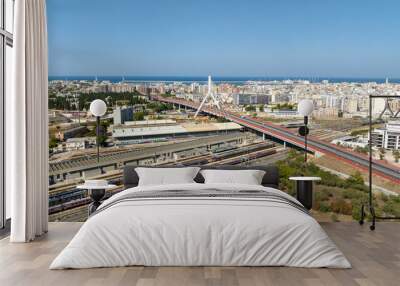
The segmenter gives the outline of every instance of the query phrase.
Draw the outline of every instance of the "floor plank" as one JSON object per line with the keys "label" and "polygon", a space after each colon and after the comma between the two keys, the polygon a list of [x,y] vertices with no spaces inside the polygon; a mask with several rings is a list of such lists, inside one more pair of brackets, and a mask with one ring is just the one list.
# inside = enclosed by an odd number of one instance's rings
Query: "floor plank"
{"label": "floor plank", "polygon": [[52,271],[48,270],[50,263],[80,228],[81,223],[50,223],[49,233],[29,244],[10,244],[7,238],[0,240],[0,285],[4,286],[67,285],[82,285],[86,286],[101,285],[172,286],[190,285],[199,286],[215,286],[219,285],[236,286],[297,285],[311,286],[326,285],[385,286],[398,285],[398,273],[400,273],[400,223],[392,222],[378,223],[376,231],[370,232],[367,226],[360,226],[355,223],[341,223],[325,223],[321,224],[331,238],[345,254],[352,264],[353,269],[314,269],[279,267],[129,267]]}

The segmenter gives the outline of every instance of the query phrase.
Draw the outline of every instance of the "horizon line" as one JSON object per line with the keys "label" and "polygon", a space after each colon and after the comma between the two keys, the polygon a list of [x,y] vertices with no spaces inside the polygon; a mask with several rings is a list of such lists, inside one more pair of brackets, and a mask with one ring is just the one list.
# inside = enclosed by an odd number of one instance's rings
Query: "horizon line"
{"label": "horizon line", "polygon": [[[211,75],[216,78],[285,78],[292,79],[296,78],[301,79],[323,78],[342,79],[346,78],[353,79],[394,79],[400,79],[400,77],[376,76],[281,76],[273,75],[269,76],[265,75]],[[156,77],[176,77],[185,78],[202,77],[207,78],[209,74],[205,75],[98,75],[95,74],[91,75],[48,75],[48,77],[94,77],[92,78],[99,77]]]}

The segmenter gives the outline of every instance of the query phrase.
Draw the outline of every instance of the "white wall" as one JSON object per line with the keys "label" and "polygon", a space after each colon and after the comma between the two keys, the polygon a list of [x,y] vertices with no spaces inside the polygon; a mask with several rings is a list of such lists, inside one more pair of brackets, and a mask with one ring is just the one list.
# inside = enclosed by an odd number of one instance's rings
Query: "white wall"
{"label": "white wall", "polygon": [[[11,112],[9,106],[10,104],[8,99],[11,95],[12,85],[11,78],[12,74],[12,70],[13,56],[11,47],[7,46],[6,49],[6,72],[5,83],[6,87],[5,94],[5,118],[9,118],[8,114]],[[10,188],[8,187],[7,180],[10,176],[10,171],[7,167],[7,151],[6,149],[5,160],[6,160],[5,165],[5,185],[6,207],[6,219],[11,218],[11,197]],[[5,136],[6,136],[5,140],[7,140],[7,134],[9,131],[7,121],[6,123],[5,132]]]}

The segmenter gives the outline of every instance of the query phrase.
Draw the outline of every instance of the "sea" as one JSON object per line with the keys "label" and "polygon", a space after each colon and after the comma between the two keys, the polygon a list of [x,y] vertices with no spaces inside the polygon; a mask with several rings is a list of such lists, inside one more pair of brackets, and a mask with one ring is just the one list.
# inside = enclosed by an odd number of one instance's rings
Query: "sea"
{"label": "sea", "polygon": [[[195,82],[200,83],[206,83],[208,79],[207,76],[97,76],[49,76],[49,81],[58,80],[63,80],[70,81],[79,80],[92,81],[96,80],[101,81],[109,81],[113,83],[123,82],[140,83],[146,83],[163,82],[165,83],[180,82],[188,84]],[[221,83],[242,84],[251,81],[257,82],[262,81],[268,82],[290,80],[307,80],[311,82],[316,83],[326,80],[332,83],[366,83],[371,82],[382,83],[386,83],[386,78],[363,78],[341,77],[283,77],[250,76],[233,77],[221,76],[213,76],[212,80],[216,83]],[[400,83],[400,78],[388,78],[389,83]]]}

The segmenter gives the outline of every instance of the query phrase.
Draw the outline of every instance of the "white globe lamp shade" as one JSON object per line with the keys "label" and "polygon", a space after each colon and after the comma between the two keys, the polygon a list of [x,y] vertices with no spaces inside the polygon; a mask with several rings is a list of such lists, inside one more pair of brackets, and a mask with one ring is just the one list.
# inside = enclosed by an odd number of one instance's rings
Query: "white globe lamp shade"
{"label": "white globe lamp shade", "polygon": [[314,109],[314,105],[312,100],[305,99],[305,100],[300,101],[298,105],[298,113],[303,116],[308,116],[312,113]]}
{"label": "white globe lamp shade", "polygon": [[103,116],[106,113],[107,109],[106,103],[103,100],[97,99],[90,104],[90,111],[94,116],[99,117]]}

